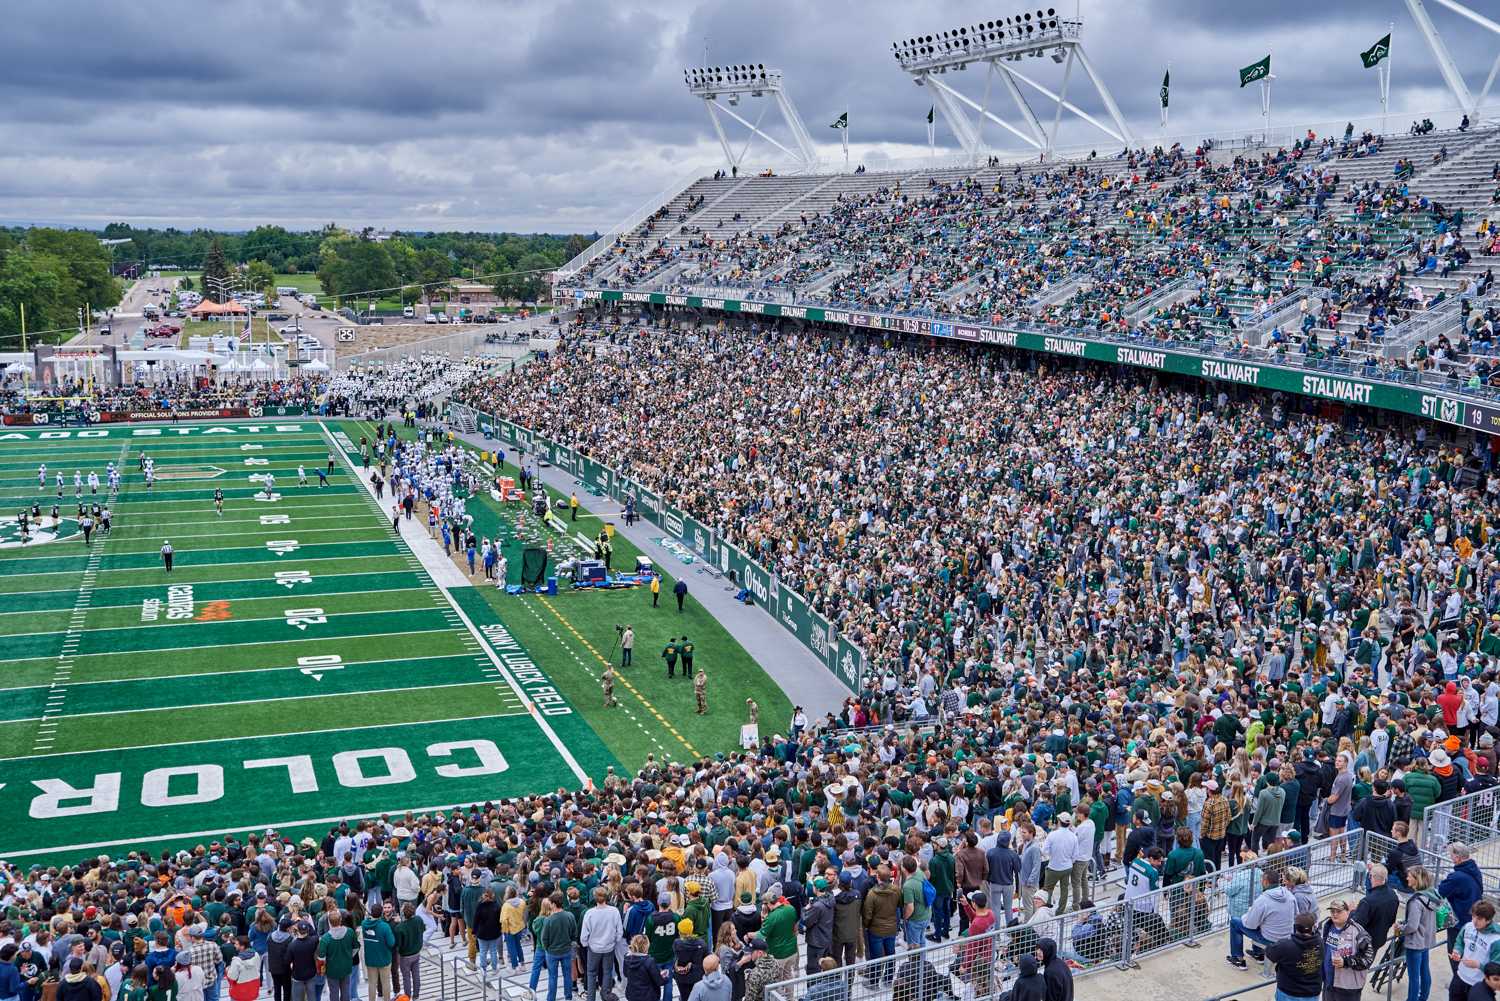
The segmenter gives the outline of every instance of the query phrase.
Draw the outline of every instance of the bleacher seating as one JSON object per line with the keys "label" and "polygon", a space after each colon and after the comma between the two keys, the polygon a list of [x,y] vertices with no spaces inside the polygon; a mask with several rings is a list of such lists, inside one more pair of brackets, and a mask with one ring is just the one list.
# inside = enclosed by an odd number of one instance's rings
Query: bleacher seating
{"label": "bleacher seating", "polygon": [[1242,350],[1343,360],[1379,371],[1414,367],[1468,379],[1470,358],[1489,353],[1466,338],[1459,299],[1486,292],[1499,247],[1481,224],[1495,203],[1500,132],[1492,126],[1421,134],[1313,136],[1280,150],[1160,149],[1044,165],[1000,163],[915,171],[702,179],[565,280],[581,286],[648,291],[703,291],[991,322],[1028,320],[1122,336],[1181,342],[1210,341]]}

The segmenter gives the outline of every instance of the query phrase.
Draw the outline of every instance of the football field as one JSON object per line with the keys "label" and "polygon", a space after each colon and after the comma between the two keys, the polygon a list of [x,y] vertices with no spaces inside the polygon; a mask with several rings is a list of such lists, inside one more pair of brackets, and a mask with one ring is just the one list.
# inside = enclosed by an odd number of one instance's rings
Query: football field
{"label": "football field", "polygon": [[[442,809],[583,782],[617,761],[474,588],[434,580],[369,496],[333,440],[339,429],[312,419],[0,431],[0,816],[0,857],[19,858],[184,843],[269,827],[285,830],[389,811]],[[119,496],[97,495],[113,512],[113,531],[85,546],[77,520],[73,473],[105,475],[111,461],[124,474]],[[39,503],[44,531],[23,543],[17,514]],[[148,489],[138,465],[143,452],[153,459],[157,482]],[[176,550],[170,573],[160,557],[164,539]],[[215,513],[214,489],[224,490],[224,513]],[[54,529],[49,513],[56,503],[63,519]]]}

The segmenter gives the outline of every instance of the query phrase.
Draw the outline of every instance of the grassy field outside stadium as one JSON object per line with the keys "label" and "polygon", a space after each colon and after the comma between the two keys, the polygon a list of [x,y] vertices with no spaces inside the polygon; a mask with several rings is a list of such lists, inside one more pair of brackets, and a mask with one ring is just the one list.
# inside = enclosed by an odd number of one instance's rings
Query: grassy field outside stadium
{"label": "grassy field outside stadium", "polygon": [[[192,844],[268,826],[314,833],[336,819],[394,811],[445,808],[577,784],[622,762],[573,704],[585,689],[551,682],[549,673],[570,670],[560,648],[534,650],[508,620],[528,617],[474,588],[438,585],[389,525],[317,420],[0,431],[0,687],[0,817],[0,858],[73,859],[83,852]],[[111,461],[124,473],[119,497],[99,491],[114,513],[113,533],[86,546],[78,529],[73,472],[104,474]],[[56,540],[21,542],[17,514],[34,504],[63,513]],[[157,482],[148,490],[138,464],[143,451],[154,460]],[[165,571],[159,552],[165,538],[175,549],[173,571]],[[224,514],[214,511],[214,489],[225,492]],[[316,476],[337,455],[326,487]],[[297,466],[307,469],[308,486],[298,485]]]}

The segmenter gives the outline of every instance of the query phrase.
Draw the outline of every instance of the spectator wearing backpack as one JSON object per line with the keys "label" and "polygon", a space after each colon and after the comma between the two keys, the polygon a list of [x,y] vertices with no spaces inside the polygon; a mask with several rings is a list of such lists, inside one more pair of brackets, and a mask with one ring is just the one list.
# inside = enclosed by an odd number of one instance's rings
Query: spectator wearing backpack
{"label": "spectator wearing backpack", "polygon": [[1437,944],[1439,931],[1445,930],[1439,918],[1440,911],[1450,924],[1452,920],[1451,908],[1435,890],[1433,876],[1425,867],[1414,865],[1408,868],[1406,877],[1413,894],[1408,898],[1403,921],[1394,931],[1402,935],[1405,952],[1408,987],[1408,1001],[1428,1001],[1432,985],[1430,962],[1430,950]]}
{"label": "spectator wearing backpack", "polygon": [[[1454,950],[1456,941],[1470,914],[1473,907],[1481,898],[1483,889],[1482,874],[1470,856],[1470,849],[1465,843],[1454,841],[1449,844],[1448,849],[1455,868],[1438,885],[1438,892],[1448,901],[1457,920],[1448,930],[1448,949],[1451,954]],[[1457,960],[1452,960],[1456,970]]]}
{"label": "spectator wearing backpack", "polygon": [[902,867],[906,875],[902,886],[903,930],[906,944],[913,948],[920,948],[925,942],[926,930],[931,918],[932,907],[936,897],[936,890],[919,869],[916,857],[909,855],[902,860]]}

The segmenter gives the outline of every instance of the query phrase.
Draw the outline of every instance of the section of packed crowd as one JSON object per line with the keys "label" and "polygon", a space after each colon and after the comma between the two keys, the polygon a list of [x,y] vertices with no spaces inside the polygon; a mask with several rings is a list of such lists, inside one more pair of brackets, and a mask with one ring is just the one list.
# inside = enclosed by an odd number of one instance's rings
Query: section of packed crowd
{"label": "section of packed crowd", "polygon": [[[636,478],[748,550],[866,647],[872,670],[840,715],[812,722],[799,715],[755,749],[686,763],[649,761],[636,776],[439,815],[393,816],[297,841],[268,832],[172,852],[88,858],[73,866],[6,866],[0,944],[0,985],[31,1001],[54,979],[137,984],[140,997],[261,990],[357,995],[420,994],[414,957],[424,941],[467,943],[486,973],[505,964],[570,995],[574,973],[607,993],[618,962],[631,1001],[681,994],[758,1001],[775,980],[958,936],[1078,910],[1096,892],[1088,872],[1128,866],[1127,895],[1358,825],[1391,838],[1389,881],[1420,891],[1411,843],[1426,805],[1494,784],[1500,711],[1500,599],[1492,455],[1406,428],[1298,410],[1298,402],[1160,384],[1094,367],[1019,370],[1005,353],[947,344],[770,331],[636,328],[599,347],[566,336],[548,360],[478,377],[457,394],[464,402],[538,430]],[[1299,870],[1288,866],[1238,895],[1242,934],[1295,939]],[[1440,890],[1466,928],[1459,952],[1491,943],[1478,882],[1450,875]],[[1045,969],[1091,963],[1086,914],[1064,942],[1036,942]],[[871,976],[898,982],[897,997],[927,996],[931,964],[901,956]],[[938,726],[854,731],[847,726],[927,719]],[[1022,949],[1002,976],[1042,976]],[[1348,911],[1329,915],[1334,935],[1344,935]]]}
{"label": "section of packed crowd", "polygon": [[317,411],[324,403],[329,381],[326,374],[300,375],[294,378],[259,379],[195,376],[163,379],[131,386],[112,387],[70,376],[44,386],[10,373],[0,385],[0,412],[15,414],[53,409],[57,398],[88,401],[93,409],[125,412],[271,406],[288,406]]}
{"label": "section of packed crowd", "polygon": [[[1355,134],[1351,123],[1341,138],[1309,134],[1288,147],[1232,156],[1217,153],[1212,143],[1126,151],[1118,156],[1039,169],[1035,165],[994,167],[964,175],[892,177],[888,185],[843,191],[831,204],[762,229],[731,219],[708,231],[681,223],[676,236],[627,241],[587,264],[575,279],[583,285],[613,260],[609,285],[647,288],[671,266],[671,284],[795,293],[797,301],[1002,323],[1028,319],[1075,329],[1185,342],[1210,341],[1241,350],[1264,345],[1256,328],[1280,299],[1303,288],[1327,316],[1356,310],[1359,323],[1277,330],[1264,346],[1323,358],[1360,357],[1374,374],[1460,357],[1467,364],[1471,337],[1463,324],[1413,357],[1384,358],[1375,347],[1391,326],[1458,293],[1473,298],[1494,283],[1470,263],[1495,242],[1488,219],[1466,223],[1465,212],[1421,193],[1423,174],[1448,160],[1447,142],[1475,143],[1474,136],[1393,140],[1396,148],[1422,151],[1405,157],[1388,152],[1385,137]],[[1453,290],[1422,291],[1418,278],[1459,274],[1465,284]],[[1181,282],[1192,286],[1159,306],[1149,299]]]}

